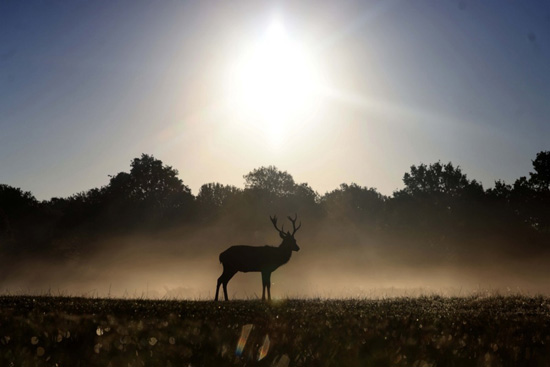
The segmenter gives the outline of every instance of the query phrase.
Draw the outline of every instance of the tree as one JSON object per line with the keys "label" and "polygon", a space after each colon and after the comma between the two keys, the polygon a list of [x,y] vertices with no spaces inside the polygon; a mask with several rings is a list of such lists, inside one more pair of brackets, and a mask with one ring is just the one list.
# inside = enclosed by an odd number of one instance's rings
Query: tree
{"label": "tree", "polygon": [[293,197],[298,201],[308,205],[314,205],[320,201],[320,197],[318,193],[313,190],[307,183],[296,184],[294,190]]}
{"label": "tree", "polygon": [[245,188],[251,190],[257,190],[264,191],[278,197],[282,197],[292,195],[295,191],[296,185],[292,176],[285,171],[281,171],[274,166],[269,166],[267,167],[261,167],[243,176],[245,179]]}
{"label": "tree", "polygon": [[501,201],[504,203],[508,202],[510,198],[512,190],[512,187],[501,180],[497,180],[496,179],[494,188],[492,188],[488,189],[486,193],[490,198]]}
{"label": "tree", "polygon": [[391,225],[412,234],[416,234],[430,245],[443,245],[449,242],[450,237],[474,236],[484,230],[482,226],[486,213],[479,209],[483,208],[484,192],[482,185],[475,180],[470,181],[458,166],[454,167],[451,162],[444,165],[439,162],[428,165],[422,164],[418,166],[412,165],[409,173],[405,173],[403,179],[405,189],[396,192],[388,204],[389,218],[391,218]]}
{"label": "tree", "polygon": [[32,212],[36,210],[37,202],[33,195],[29,192],[25,192],[19,188],[17,188],[4,184],[0,184],[0,260],[1,264],[0,269],[0,277],[5,278],[8,274],[10,270],[9,264],[15,260],[10,255],[19,251],[21,243],[26,245],[27,235],[29,233],[28,228],[33,225],[32,218]]}
{"label": "tree", "polygon": [[532,161],[534,172],[530,172],[530,178],[522,177],[515,181],[511,194],[510,200],[510,204],[516,214],[520,216],[524,222],[541,232],[550,232],[550,199],[550,151],[542,151],[536,154],[536,159]]}
{"label": "tree", "polygon": [[550,151],[542,151],[537,154],[535,160],[532,161],[534,172],[530,173],[530,183],[535,190],[540,191],[550,191]]}
{"label": "tree", "polygon": [[98,230],[94,225],[97,218],[106,202],[105,188],[100,189],[94,188],[87,191],[80,192],[72,195],[67,198],[59,198],[55,197],[48,201],[43,203],[48,210],[50,216],[58,217],[57,226],[59,231],[66,232],[74,230],[78,228],[81,229],[88,228],[92,231]]}
{"label": "tree", "polygon": [[242,207],[240,211],[241,215],[253,225],[255,220],[259,220],[265,217],[266,213],[278,213],[286,215],[289,213],[300,213],[300,217],[307,217],[314,214],[320,196],[306,183],[297,184],[294,179],[288,172],[280,170],[274,166],[258,168],[243,176],[245,179],[245,187],[242,198]]}
{"label": "tree", "polygon": [[16,252],[22,252],[27,251],[33,254],[38,254],[47,251],[47,245],[51,239],[52,231],[52,226],[51,219],[43,209],[43,205],[36,200],[32,193],[23,191],[21,189],[2,184],[0,187],[0,238],[2,242],[14,244],[10,249]]}
{"label": "tree", "polygon": [[460,166],[454,167],[451,162],[443,165],[439,161],[428,166],[421,164],[418,166],[412,165],[410,173],[405,173],[403,179],[405,186],[404,192],[411,195],[438,194],[443,194],[450,197],[460,197],[466,194],[483,194],[483,190],[482,185],[475,180],[470,181],[465,174],[462,173]]}
{"label": "tree", "polygon": [[241,193],[243,191],[232,185],[225,185],[218,183],[209,183],[201,186],[201,187],[197,196],[197,202],[202,206],[209,208],[220,208],[224,206],[230,200]]}
{"label": "tree", "polygon": [[188,186],[184,185],[182,180],[178,178],[178,171],[170,166],[166,166],[159,160],[150,155],[142,154],[140,158],[135,158],[131,163],[131,169],[129,173],[123,172],[113,176],[104,190],[105,200],[104,204],[108,219],[116,222],[126,223],[126,225],[133,225],[137,222],[146,221],[159,224],[166,220],[174,220],[179,217],[191,214],[194,199]]}
{"label": "tree", "polygon": [[361,186],[355,183],[349,184],[342,183],[339,188],[330,192],[325,194],[321,200],[325,210],[330,217],[340,218],[346,221],[361,221],[365,224],[373,225],[377,223],[381,223],[383,215],[386,198],[375,189]]}
{"label": "tree", "polygon": [[182,180],[177,177],[178,171],[170,166],[163,165],[162,161],[156,159],[151,155],[142,154],[141,158],[136,158],[132,161],[130,175],[130,197],[135,200],[140,201],[147,201],[154,205],[162,207],[168,207],[179,206],[184,201],[190,197],[191,191],[188,186],[184,185]]}
{"label": "tree", "polygon": [[239,201],[241,198],[242,190],[232,185],[225,185],[218,183],[210,183],[202,185],[196,198],[199,212],[203,218],[209,218],[217,216],[223,212],[227,212],[232,207],[234,208],[239,206]]}
{"label": "tree", "polygon": [[191,191],[188,186],[184,185],[182,180],[177,177],[178,171],[170,166],[163,165],[162,161],[155,159],[152,155],[142,154],[141,158],[135,158],[131,163],[131,168],[130,173],[122,172],[112,177],[107,188],[109,194],[137,203],[146,203],[151,206],[160,208],[165,207],[177,207],[185,203],[191,198]]}
{"label": "tree", "polygon": [[5,184],[0,184],[0,207],[4,212],[8,216],[21,214],[29,209],[38,205],[38,202],[32,194],[31,192],[21,190],[20,188],[16,188]]}
{"label": "tree", "polygon": [[32,225],[33,214],[37,210],[38,202],[31,192],[26,191],[4,184],[0,184],[0,244],[8,242],[12,243],[22,236],[29,232],[25,228]]}

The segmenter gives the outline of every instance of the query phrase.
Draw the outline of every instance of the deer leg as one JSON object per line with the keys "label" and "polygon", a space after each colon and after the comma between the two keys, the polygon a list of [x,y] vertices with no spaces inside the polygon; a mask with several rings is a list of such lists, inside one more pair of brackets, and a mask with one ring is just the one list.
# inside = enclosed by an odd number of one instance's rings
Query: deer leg
{"label": "deer leg", "polygon": [[227,285],[229,281],[237,272],[238,271],[225,269],[221,277],[219,277],[223,279],[222,280],[224,295],[225,300],[228,301]]}
{"label": "deer leg", "polygon": [[267,288],[268,296],[268,300],[271,301],[271,295],[270,291],[271,285],[270,276],[271,278],[271,273],[268,273],[267,276]]}
{"label": "deer leg", "polygon": [[262,272],[262,301],[265,301],[265,295],[266,287],[268,290],[268,297],[270,301],[270,290],[269,286],[270,276],[271,273],[267,272]]}
{"label": "deer leg", "polygon": [[217,281],[217,285],[215,297],[215,301],[218,301],[219,291],[220,285],[224,284],[223,285],[224,295],[225,300],[228,300],[227,289],[227,284],[232,277],[236,274],[236,271],[231,270],[224,267],[224,270],[222,274],[218,279]]}
{"label": "deer leg", "polygon": [[215,296],[215,301],[218,301],[219,290],[220,286],[222,283],[222,276],[220,276],[217,281],[217,286]]}

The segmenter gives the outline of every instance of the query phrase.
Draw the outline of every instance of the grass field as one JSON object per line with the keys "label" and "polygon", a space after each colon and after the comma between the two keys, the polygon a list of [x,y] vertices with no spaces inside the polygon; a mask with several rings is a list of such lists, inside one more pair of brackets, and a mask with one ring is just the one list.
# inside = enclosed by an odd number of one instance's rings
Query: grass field
{"label": "grass field", "polygon": [[257,300],[224,302],[198,301],[171,301],[5,296],[0,298],[0,366],[279,366],[550,366],[550,297],[507,296],[456,298],[428,297],[375,300],[284,300],[266,304]]}

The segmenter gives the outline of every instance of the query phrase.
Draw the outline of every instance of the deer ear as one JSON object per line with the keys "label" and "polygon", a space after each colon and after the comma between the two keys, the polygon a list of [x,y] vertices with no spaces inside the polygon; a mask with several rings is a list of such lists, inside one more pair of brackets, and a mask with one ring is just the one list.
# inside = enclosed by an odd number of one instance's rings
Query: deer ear
{"label": "deer ear", "polygon": [[278,233],[280,233],[280,237],[283,239],[285,239],[287,235],[285,233],[281,231]]}

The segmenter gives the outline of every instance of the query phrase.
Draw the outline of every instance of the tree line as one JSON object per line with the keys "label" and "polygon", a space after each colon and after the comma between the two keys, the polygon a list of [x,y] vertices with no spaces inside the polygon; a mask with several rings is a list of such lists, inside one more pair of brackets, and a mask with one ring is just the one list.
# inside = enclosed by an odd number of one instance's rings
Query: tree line
{"label": "tree line", "polygon": [[354,228],[361,232],[421,243],[432,248],[444,248],[450,244],[478,245],[489,239],[504,246],[544,246],[550,238],[550,151],[540,151],[532,162],[532,171],[528,177],[520,177],[511,185],[498,179],[493,188],[485,189],[479,181],[469,179],[457,165],[438,163],[413,165],[403,177],[404,187],[389,196],[382,195],[374,188],[344,183],[332,191],[319,195],[306,183],[297,183],[289,173],[272,166],[256,168],[244,176],[244,189],[219,183],[203,184],[196,197],[178,176],[178,171],[150,155],[144,154],[132,160],[129,171],[111,176],[107,185],[62,198],[38,201],[31,192],[0,183],[0,255],[70,256],[71,252],[90,246],[102,237],[127,234],[152,233],[178,227],[196,227],[226,223],[246,232],[264,226],[268,213],[298,213],[302,219],[306,218],[309,228],[328,223],[336,228]]}

